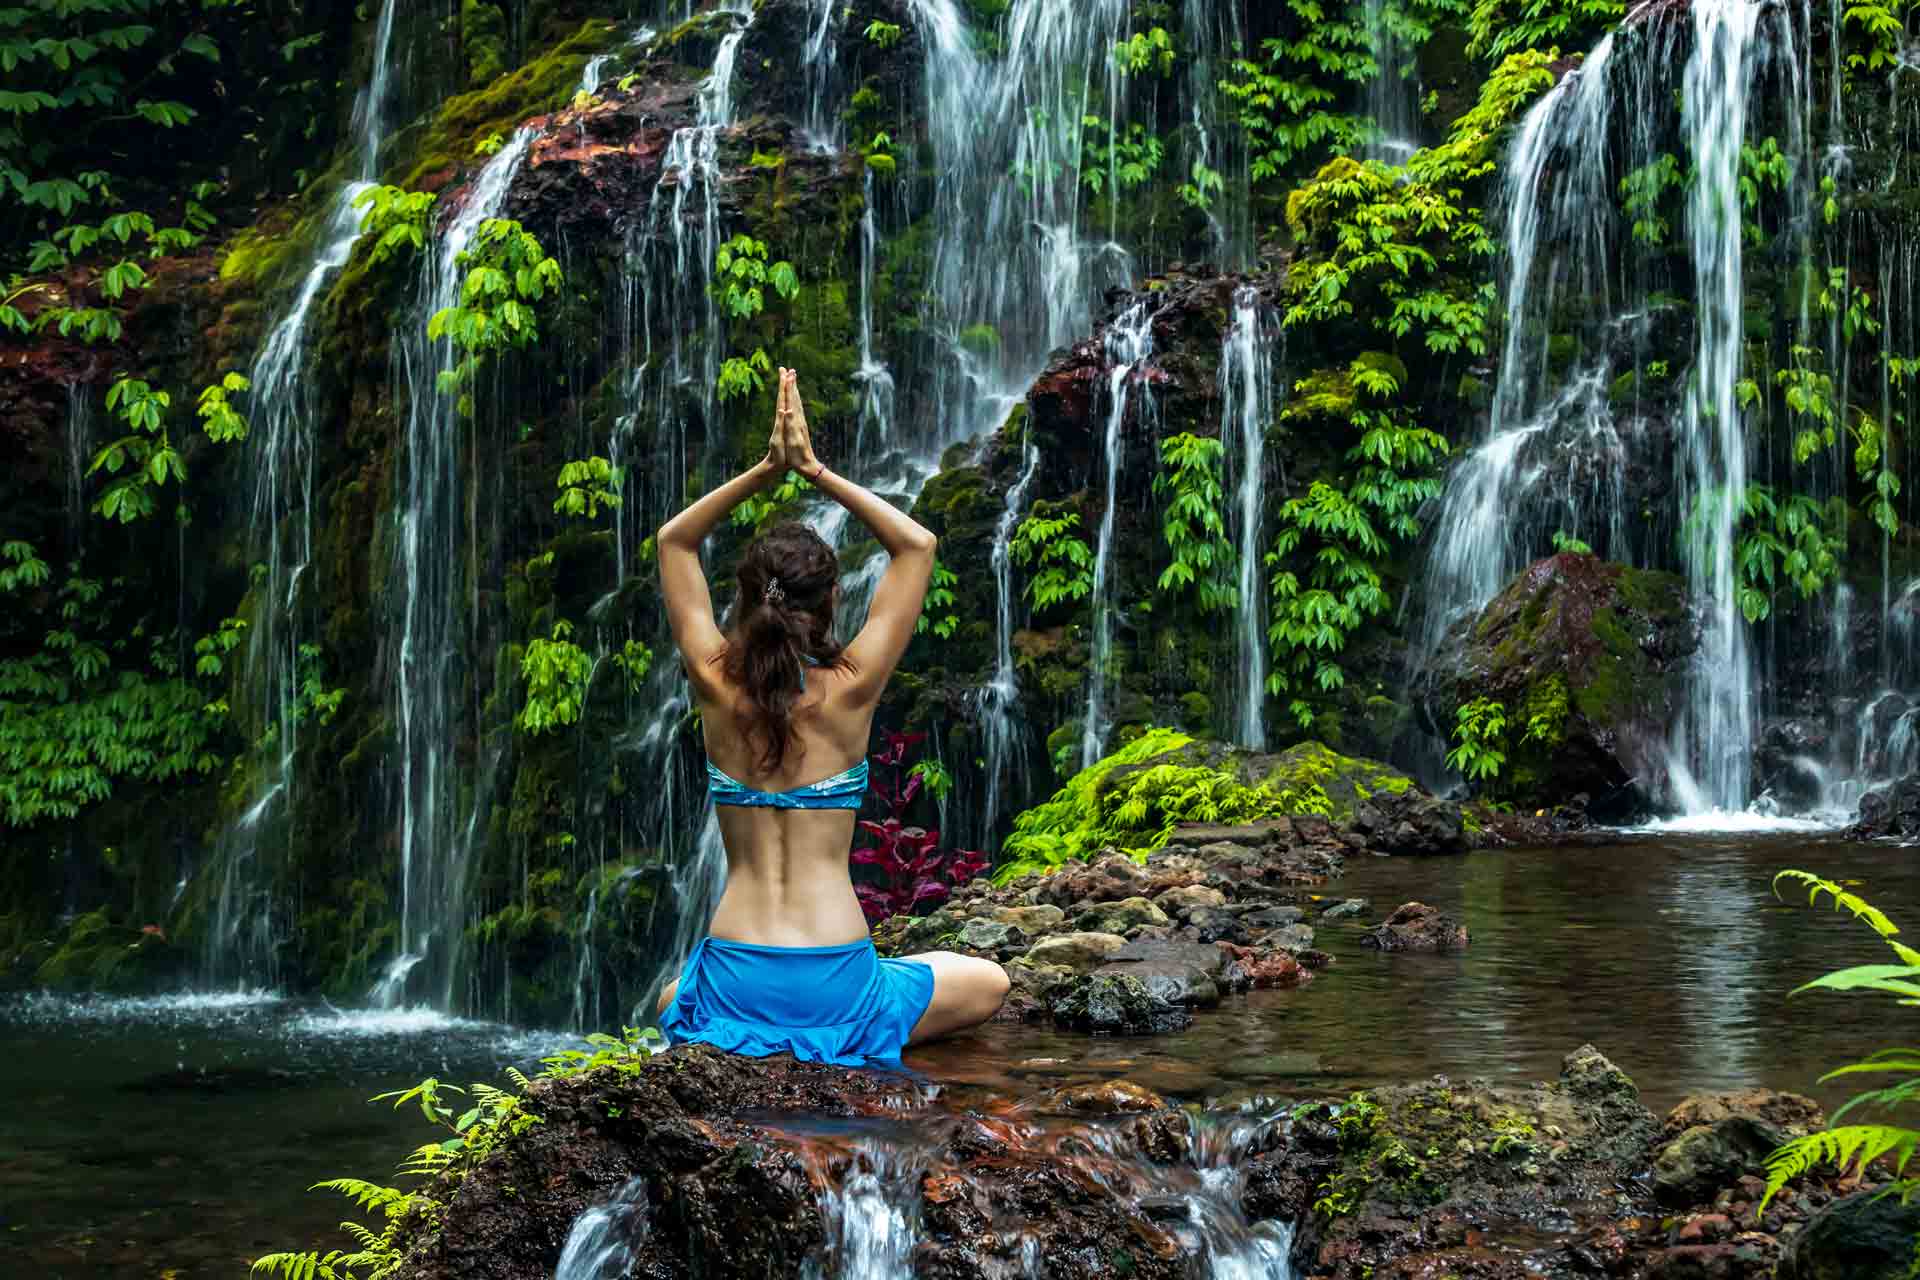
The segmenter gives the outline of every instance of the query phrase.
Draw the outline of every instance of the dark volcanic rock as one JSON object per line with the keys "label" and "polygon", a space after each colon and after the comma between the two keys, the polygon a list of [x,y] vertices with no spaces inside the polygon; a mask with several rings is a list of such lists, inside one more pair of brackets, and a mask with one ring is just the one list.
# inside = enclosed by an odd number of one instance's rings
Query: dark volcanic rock
{"label": "dark volcanic rock", "polygon": [[1103,971],[1090,975],[1056,991],[1049,1000],[1049,1010],[1055,1023],[1076,1030],[1101,1034],[1142,1035],[1167,1033],[1186,1029],[1192,1022],[1191,1013],[1150,988],[1140,977]]}
{"label": "dark volcanic rock", "polygon": [[1301,1221],[1295,1256],[1300,1273],[1337,1280],[1387,1276],[1536,1276],[1542,1272],[1527,1256],[1545,1238],[1558,1237],[1571,1245],[1585,1233],[1626,1215],[1639,1205],[1634,1175],[1644,1167],[1658,1128],[1629,1078],[1589,1046],[1568,1056],[1559,1082],[1521,1089],[1445,1080],[1378,1090],[1345,1104],[1320,1104],[1296,1112],[1290,1144],[1248,1162],[1245,1181],[1247,1211]]}
{"label": "dark volcanic rock", "polygon": [[1698,646],[1698,629],[1680,579],[1670,574],[1630,568],[1586,555],[1563,553],[1530,564],[1474,619],[1463,620],[1450,634],[1439,662],[1423,679],[1433,731],[1450,738],[1459,706],[1482,696],[1504,704],[1510,729],[1507,766],[1489,789],[1525,809],[1552,808],[1586,792],[1595,819],[1606,820],[1646,808],[1649,782],[1666,777],[1665,755],[1672,721],[1683,697],[1684,668]]}
{"label": "dark volcanic rock", "polygon": [[1108,963],[1093,974],[1137,978],[1153,996],[1171,1004],[1193,1007],[1209,1007],[1219,1003],[1227,959],[1216,945],[1143,939],[1131,943],[1110,955]]}
{"label": "dark volcanic rock", "polygon": [[1820,1128],[1825,1120],[1817,1104],[1801,1095],[1750,1090],[1688,1098],[1669,1114],[1663,1135],[1663,1146],[1653,1168],[1654,1193],[1664,1204],[1683,1206],[1710,1200],[1715,1189],[1734,1183],[1744,1175],[1764,1175],[1765,1158],[1782,1143]]}
{"label": "dark volcanic rock", "polygon": [[1911,839],[1920,836],[1920,774],[1915,774],[1870,791],[1861,798],[1855,823],[1846,832],[1847,838],[1860,839],[1894,838]]}
{"label": "dark volcanic rock", "polygon": [[1788,1242],[1778,1270],[1779,1280],[1907,1280],[1920,1256],[1920,1203],[1902,1204],[1899,1198],[1865,1190],[1835,1202],[1816,1212]]}
{"label": "dark volcanic rock", "polygon": [[1422,903],[1415,902],[1402,905],[1361,939],[1363,945],[1386,951],[1438,951],[1466,949],[1469,936],[1463,924],[1437,909]]}

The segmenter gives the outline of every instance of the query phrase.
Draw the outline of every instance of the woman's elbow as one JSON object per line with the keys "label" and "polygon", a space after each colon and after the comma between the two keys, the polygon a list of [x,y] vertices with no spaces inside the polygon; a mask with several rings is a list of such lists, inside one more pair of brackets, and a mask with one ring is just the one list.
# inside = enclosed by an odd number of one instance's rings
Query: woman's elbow
{"label": "woman's elbow", "polygon": [[936,554],[938,547],[938,540],[935,534],[923,526],[915,524],[907,546],[910,551],[930,557]]}

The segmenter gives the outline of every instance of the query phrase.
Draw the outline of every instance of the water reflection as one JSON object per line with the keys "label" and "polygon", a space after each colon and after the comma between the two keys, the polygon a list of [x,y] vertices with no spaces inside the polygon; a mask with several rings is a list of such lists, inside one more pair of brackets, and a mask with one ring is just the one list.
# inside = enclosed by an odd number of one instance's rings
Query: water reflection
{"label": "water reflection", "polygon": [[1369,897],[1378,915],[1407,900],[1422,900],[1462,917],[1473,940],[1458,956],[1382,954],[1358,946],[1364,924],[1322,925],[1317,941],[1337,962],[1304,989],[1236,997],[1179,1037],[1089,1041],[1038,1028],[995,1027],[968,1041],[922,1050],[910,1062],[930,1074],[980,1083],[1072,1080],[1123,1074],[1180,1097],[1222,1097],[1247,1092],[1337,1091],[1434,1073],[1523,1081],[1551,1078],[1567,1050],[1591,1041],[1632,1074],[1656,1111],[1690,1092],[1757,1084],[1809,1092],[1831,1106],[1848,1092],[1814,1084],[1821,1072],[1886,1041],[1885,1008],[1873,1001],[1810,994],[1788,1005],[1786,992],[1827,969],[1885,959],[1881,943],[1852,919],[1776,901],[1769,887],[1774,871],[1791,865],[1862,883],[1860,890],[1898,920],[1920,929],[1920,885],[1913,850],[1790,834],[1674,838],[1646,836],[1575,848],[1491,851],[1451,860],[1358,858],[1327,895]]}

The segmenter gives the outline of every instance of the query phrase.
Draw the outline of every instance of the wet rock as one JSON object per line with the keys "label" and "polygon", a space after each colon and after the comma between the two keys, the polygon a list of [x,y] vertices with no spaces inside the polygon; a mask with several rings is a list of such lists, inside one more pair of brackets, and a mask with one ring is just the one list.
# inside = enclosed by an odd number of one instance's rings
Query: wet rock
{"label": "wet rock", "polygon": [[1371,909],[1371,903],[1365,898],[1350,898],[1325,906],[1321,912],[1321,920],[1327,921],[1364,917]]}
{"label": "wet rock", "polygon": [[1146,868],[1125,855],[1110,854],[1084,866],[1067,866],[1045,877],[1037,889],[1037,902],[1065,908],[1078,903],[1119,901],[1140,896],[1150,886],[1150,875]]}
{"label": "wet rock", "polygon": [[1166,890],[1153,899],[1153,904],[1168,916],[1177,918],[1196,908],[1215,908],[1225,905],[1228,896],[1219,890],[1202,885],[1194,884]]}
{"label": "wet rock", "polygon": [[1052,998],[1051,1010],[1055,1023],[1085,1032],[1130,1035],[1163,1034],[1185,1029],[1193,1021],[1186,1009],[1155,994],[1139,978],[1124,974],[1099,973],[1090,975]]}
{"label": "wet rock", "polygon": [[[1626,1216],[1636,1207],[1631,1193],[1658,1129],[1625,1074],[1588,1046],[1567,1057],[1558,1082],[1524,1089],[1445,1079],[1381,1089],[1340,1104],[1318,1104],[1295,1111],[1290,1143],[1248,1162],[1245,1173],[1247,1211],[1300,1222],[1295,1254],[1300,1273],[1337,1280],[1362,1280],[1367,1277],[1539,1276],[1544,1270],[1511,1251],[1484,1247],[1496,1240],[1563,1237],[1570,1247],[1595,1226]],[[1579,1245],[1598,1259],[1626,1249],[1597,1240]],[[1581,1268],[1551,1275],[1609,1274],[1610,1268]]]}
{"label": "wet rock", "polygon": [[1812,1131],[1824,1122],[1818,1105],[1803,1096],[1762,1090],[1745,1091],[1688,1097],[1669,1114],[1663,1133],[1663,1144],[1654,1161],[1652,1178],[1655,1195],[1666,1205],[1683,1206],[1709,1201],[1718,1188],[1737,1182],[1743,1175],[1763,1175],[1767,1156],[1784,1142]]}
{"label": "wet rock", "polygon": [[1630,568],[1586,555],[1562,552],[1524,568],[1475,618],[1465,619],[1450,632],[1435,668],[1424,675],[1421,703],[1432,718],[1431,728],[1448,737],[1458,708],[1479,696],[1502,702],[1510,725],[1523,728],[1509,745],[1507,765],[1489,791],[1527,810],[1556,807],[1579,793],[1588,793],[1596,820],[1630,817],[1650,804],[1644,780],[1666,778],[1665,755],[1672,721],[1685,696],[1685,670],[1700,640],[1683,582],[1672,574]]}
{"label": "wet rock", "polygon": [[1065,912],[1057,906],[1043,904],[1032,906],[1000,907],[994,910],[991,918],[1021,931],[1030,936],[1042,935],[1060,927],[1065,919]]}
{"label": "wet rock", "polygon": [[1304,924],[1292,924],[1260,935],[1259,942],[1262,947],[1283,949],[1298,954],[1311,948],[1315,939],[1314,929]]}
{"label": "wet rock", "polygon": [[1887,838],[1911,839],[1920,836],[1920,774],[1913,775],[1871,790],[1861,797],[1855,822],[1845,833],[1848,838],[1861,840]]}
{"label": "wet rock", "polygon": [[1186,928],[1182,930],[1182,935],[1190,935],[1192,940],[1201,943],[1226,942],[1247,942],[1251,936],[1238,917],[1227,910],[1216,908],[1198,908],[1186,915]]}
{"label": "wet rock", "polygon": [[1920,1202],[1903,1204],[1898,1196],[1887,1196],[1868,1189],[1843,1198],[1815,1212],[1788,1242],[1778,1268],[1778,1280],[1904,1280],[1911,1275],[1920,1241]]}
{"label": "wet rock", "polygon": [[1229,974],[1229,982],[1236,978],[1252,988],[1280,988],[1297,986],[1312,980],[1312,975],[1296,956],[1284,949],[1269,947],[1254,948],[1223,943],[1218,949],[1230,958],[1231,966],[1238,974]]}
{"label": "wet rock", "polygon": [[1396,855],[1434,856],[1466,853],[1471,846],[1459,806],[1411,787],[1403,792],[1373,795],[1356,803],[1349,827],[1368,851]]}
{"label": "wet rock", "polygon": [[1111,954],[1126,944],[1126,939],[1116,934],[1096,932],[1075,932],[1045,937],[1028,950],[1026,960],[1035,966],[1058,965],[1079,972],[1090,970],[1105,962]]}
{"label": "wet rock", "polygon": [[1166,1109],[1167,1103],[1152,1090],[1125,1080],[1117,1080],[1065,1087],[1051,1091],[1043,1101],[1051,1108],[1069,1112],[1105,1115],[1134,1114]]}
{"label": "wet rock", "polygon": [[1075,927],[1084,933],[1126,934],[1144,927],[1164,927],[1171,923],[1167,914],[1144,897],[1132,897],[1122,900],[1097,904],[1079,912],[1075,919]]}
{"label": "wet rock", "polygon": [[1137,940],[1114,952],[1106,965],[1095,971],[1095,976],[1109,975],[1131,977],[1141,982],[1152,995],[1168,1003],[1190,1007],[1210,1007],[1218,1003],[1222,995],[1218,981],[1227,966],[1227,959],[1217,946],[1154,940]]}
{"label": "wet rock", "polygon": [[1386,951],[1441,951],[1466,949],[1469,937],[1463,924],[1437,909],[1422,903],[1414,902],[1400,906],[1384,921],[1361,938],[1363,945]]}
{"label": "wet rock", "polygon": [[959,930],[958,945],[972,951],[995,954],[1003,950],[1023,945],[1027,939],[1024,933],[1003,922],[981,919],[971,919]]}
{"label": "wet rock", "polygon": [[1306,913],[1298,907],[1285,905],[1276,905],[1256,909],[1239,916],[1240,921],[1251,930],[1268,930],[1299,924],[1304,918]]}

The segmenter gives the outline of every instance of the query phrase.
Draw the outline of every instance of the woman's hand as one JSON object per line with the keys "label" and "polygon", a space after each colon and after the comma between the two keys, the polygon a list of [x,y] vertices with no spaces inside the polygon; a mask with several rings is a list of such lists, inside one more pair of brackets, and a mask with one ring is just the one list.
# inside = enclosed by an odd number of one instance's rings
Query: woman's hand
{"label": "woman's hand", "polygon": [[811,478],[818,473],[821,465],[814,453],[802,398],[797,387],[797,376],[794,370],[782,368],[780,372],[780,402],[782,406],[779,417],[784,433],[783,438],[788,466]]}
{"label": "woman's hand", "polygon": [[795,464],[789,453],[787,438],[788,433],[787,424],[789,398],[787,380],[783,377],[777,394],[775,418],[770,431],[767,454],[764,465],[769,468],[773,481],[777,483]]}

